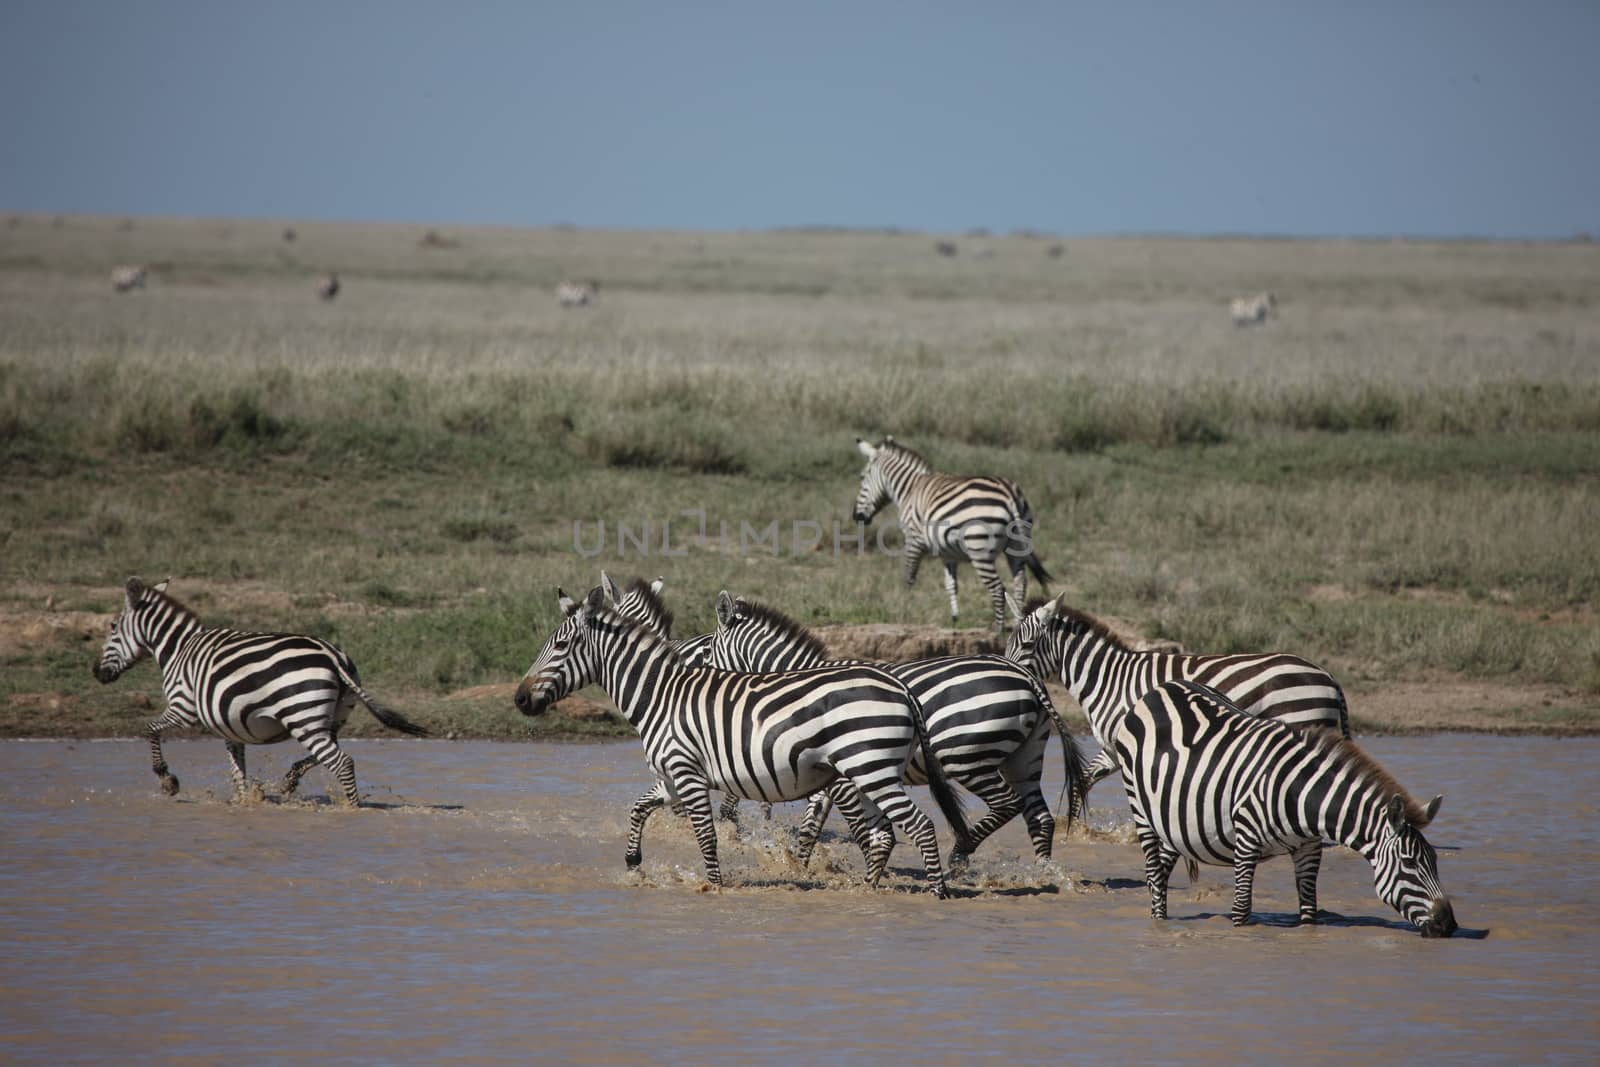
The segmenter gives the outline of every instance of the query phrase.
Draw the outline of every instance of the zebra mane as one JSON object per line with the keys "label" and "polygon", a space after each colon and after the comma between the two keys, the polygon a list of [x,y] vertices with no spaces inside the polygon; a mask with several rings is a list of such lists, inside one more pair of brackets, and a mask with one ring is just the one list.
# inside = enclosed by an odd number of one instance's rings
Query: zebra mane
{"label": "zebra mane", "polygon": [[813,654],[821,660],[829,659],[830,655],[824,643],[807,627],[777,609],[757,601],[742,600],[744,616],[765,630],[772,631],[787,641],[799,645],[805,652]]}
{"label": "zebra mane", "polygon": [[1088,629],[1094,636],[1120,650],[1130,652],[1137,651],[1123,638],[1102,621],[1087,612],[1056,601],[1056,617],[1068,623],[1075,623]]}
{"label": "zebra mane", "polygon": [[652,627],[647,620],[623,614],[610,606],[603,606],[593,611],[589,618],[589,625],[615,632],[627,632],[635,635],[640,648],[660,648],[673,664],[684,665],[673,641]]}
{"label": "zebra mane", "polygon": [[644,604],[646,612],[662,635],[670,637],[674,621],[674,614],[664,603],[646,580],[636,577],[630,581],[623,594],[623,599],[636,595]]}
{"label": "zebra mane", "polygon": [[1399,796],[1404,803],[1406,819],[1415,826],[1425,826],[1429,820],[1424,807],[1416,802],[1398,781],[1373,758],[1348,739],[1331,729],[1294,730],[1295,735],[1317,755],[1339,761],[1350,766],[1360,781],[1373,785],[1386,796]]}
{"label": "zebra mane", "polygon": [[929,471],[933,469],[931,464],[918,452],[894,440],[890,437],[886,437],[879,449],[886,450],[892,450],[913,460],[925,470]]}
{"label": "zebra mane", "polygon": [[184,616],[198,620],[198,614],[185,603],[163,590],[158,589],[150,585],[144,585],[135,608],[139,608],[157,604],[165,604]]}

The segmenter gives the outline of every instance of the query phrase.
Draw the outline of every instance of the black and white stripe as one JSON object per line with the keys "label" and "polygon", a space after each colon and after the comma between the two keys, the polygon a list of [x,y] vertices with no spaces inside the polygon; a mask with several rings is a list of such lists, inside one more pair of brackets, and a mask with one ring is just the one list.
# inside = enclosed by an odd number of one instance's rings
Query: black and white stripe
{"label": "black and white stripe", "polygon": [[1351,742],[1329,731],[1302,732],[1246,714],[1215,690],[1192,682],[1170,681],[1146,693],[1118,723],[1112,735],[1145,865],[1154,919],[1167,918],[1167,882],[1179,855],[1196,862],[1233,866],[1236,880],[1230,919],[1236,926],[1246,923],[1251,915],[1254,869],[1260,861],[1283,853],[1293,857],[1300,922],[1317,922],[1317,883],[1324,838],[1355,850],[1373,865],[1376,894],[1427,937],[1450,936],[1456,929],[1452,906],[1439,884],[1435,851],[1419,830],[1434,818],[1442,797],[1420,807],[1382,769]]}
{"label": "black and white stripe", "polygon": [[[604,590],[596,586],[581,604],[559,595],[563,619],[544,644],[517,689],[515,703],[525,715],[538,715],[571,691],[599,683],[637,730],[659,783],[632,807],[626,860],[631,869],[642,861],[642,832],[649,815],[670,798],[680,803],[691,820],[711,884],[722,885],[709,790],[714,788],[747,799],[772,802],[804,798],[844,776],[858,789],[877,818],[890,822],[919,846],[930,887],[941,898],[946,892],[934,825],[905,792],[902,780],[911,749],[929,744],[920,708],[906,686],[887,672],[864,665],[759,676],[684,666],[669,642],[643,623],[606,606]],[[963,852],[970,837],[957,799],[936,764],[929,785]],[[877,834],[868,879],[876,883],[886,865],[894,837],[884,825]]]}
{"label": "black and white stripe", "polygon": [[[1066,788],[1071,795],[1066,818],[1069,826],[1082,798],[1085,770],[1081,754],[1040,683],[1025,669],[999,656],[961,656],[879,665],[904,682],[921,705],[927,723],[930,751],[950,779],[972,790],[991,810],[972,830],[972,849],[1021,812],[1039,861],[1051,858],[1055,822],[1041,789],[1045,752],[1052,726],[1062,741]],[[710,647],[709,664],[720,669],[760,672],[806,669],[843,661],[830,661],[820,640],[805,627],[769,606],[730,596],[725,590],[716,602],[719,625]],[[813,797],[800,832],[796,858],[807,863],[832,802],[838,803],[860,841],[850,783],[840,783]],[[907,780],[916,785],[927,781],[924,753],[916,751],[907,767]],[[966,862],[966,854],[957,852],[950,856],[952,868]]]}
{"label": "black and white stripe", "polygon": [[998,572],[998,562],[1003,554],[1013,575],[1013,604],[1022,605],[1029,571],[1045,586],[1051,577],[1039,561],[1033,547],[1034,515],[1020,488],[1008,478],[988,476],[955,476],[936,473],[922,456],[887,437],[879,447],[857,438],[857,448],[867,458],[854,508],[854,521],[864,524],[891,501],[897,505],[904,542],[906,584],[913,584],[923,557],[937,554],[943,564],[952,620],[959,616],[956,569],[960,560],[970,561],[991,598],[994,630],[1002,631],[1005,623],[1006,591]]}
{"label": "black and white stripe", "polygon": [[349,805],[359,803],[353,759],[338,746],[337,735],[358,698],[383,725],[418,737],[427,731],[377,703],[363,688],[353,661],[327,641],[308,636],[244,632],[203,626],[193,612],[166,594],[167,580],[150,587],[134,576],[126,583],[125,600],[94,669],[101,683],[110,683],[144,657],[153,656],[160,667],[167,709],[147,726],[154,769],[167,796],[179,792],[179,782],[166,765],[159,741],[163,730],[201,725],[226,741],[237,795],[247,790],[244,745],[277,743],[293,736],[311,755],[293,764],[283,782],[283,792],[292,793],[311,764],[319,762],[340,785]]}
{"label": "black and white stripe", "polygon": [[[601,584],[610,605],[620,613],[643,621],[661,636],[671,638],[674,616],[661,599],[664,577],[659,576],[648,582],[635,577],[624,590],[605,571],[601,571]],[[713,633],[708,633],[673,641],[673,647],[685,666],[699,666],[708,664]]]}
{"label": "black and white stripe", "polygon": [[1109,739],[1118,720],[1143,694],[1166,680],[1186,680],[1210,686],[1248,713],[1296,727],[1325,727],[1349,737],[1348,714],[1343,690],[1327,672],[1300,657],[1282,653],[1210,655],[1154,650],[1135,650],[1096,617],[1067,605],[1059,598],[1026,610],[1007,642],[1005,656],[1030,669],[1040,680],[1058,679],[1080,704],[1103,751],[1089,765],[1089,786],[1117,770]]}

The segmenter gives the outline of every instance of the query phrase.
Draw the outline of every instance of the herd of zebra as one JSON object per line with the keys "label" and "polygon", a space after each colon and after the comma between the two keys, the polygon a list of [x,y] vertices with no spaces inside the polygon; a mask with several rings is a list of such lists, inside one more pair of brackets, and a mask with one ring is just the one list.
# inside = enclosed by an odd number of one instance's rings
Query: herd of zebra
{"label": "herd of zebra", "polygon": [[[1294,863],[1300,922],[1317,922],[1316,883],[1325,841],[1351,848],[1371,862],[1377,894],[1426,937],[1450,936],[1457,924],[1438,879],[1436,854],[1421,832],[1437,813],[1440,797],[1422,806],[1351,741],[1344,691],[1326,671],[1295,655],[1207,655],[1134,648],[1097,619],[1060,598],[1024,603],[1027,575],[1049,578],[1032,549],[1032,514],[1017,485],[1003,478],[958,478],[933,472],[919,455],[887,439],[878,447],[857,441],[867,460],[855,508],[862,523],[892,499],[905,529],[907,581],[928,552],[940,554],[955,616],[955,562],[968,559],[1014,625],[1001,655],[952,656],[893,664],[831,659],[817,636],[775,608],[721,592],[714,632],[675,640],[661,579],[620,586],[607,575],[579,601],[557,590],[560,618],[514,691],[515,707],[533,717],[589,684],[601,687],[638,733],[656,782],[630,808],[625,863],[640,866],[645,823],[668,804],[689,818],[710,884],[722,885],[712,791],[724,794],[723,816],[737,820],[739,803],[809,800],[796,855],[805,864],[832,808],[837,806],[876,886],[900,833],[916,844],[931,892],[947,896],[946,871],[959,871],[982,842],[1020,813],[1039,861],[1050,860],[1057,823],[1041,788],[1050,736],[1061,742],[1065,825],[1080,817],[1094,782],[1118,772],[1129,800],[1155,919],[1167,917],[1167,882],[1178,859],[1234,867],[1233,924],[1250,920],[1255,865],[1285,853]],[[226,741],[236,792],[248,790],[244,746],[295,738],[310,754],[291,766],[282,787],[288,795],[313,763],[322,765],[352,806],[359,801],[352,758],[338,745],[338,733],[358,699],[387,727],[422,737],[427,731],[373,700],[346,654],[315,637],[208,628],[165,588],[131,578],[94,672],[108,684],[146,656],[159,663],[167,707],[148,727],[153,769],[168,796],[180,789],[161,752],[162,732],[201,725]],[[1045,690],[1046,681],[1061,683],[1083,709],[1101,753],[1088,763]],[[955,839],[947,865],[941,861],[935,825],[906,792],[906,784],[927,784]],[[959,784],[984,801],[989,811],[970,826],[953,785]],[[1006,591],[994,565],[1004,551],[1015,585]]]}

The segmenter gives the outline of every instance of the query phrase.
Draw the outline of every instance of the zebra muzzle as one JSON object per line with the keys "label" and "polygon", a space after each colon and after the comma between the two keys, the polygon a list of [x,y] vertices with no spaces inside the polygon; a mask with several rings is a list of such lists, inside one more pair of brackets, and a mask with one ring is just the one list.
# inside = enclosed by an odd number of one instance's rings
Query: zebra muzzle
{"label": "zebra muzzle", "polygon": [[1420,925],[1420,934],[1425,938],[1448,938],[1456,932],[1458,926],[1453,914],[1453,909],[1448,900],[1440,899],[1431,906],[1427,917]]}

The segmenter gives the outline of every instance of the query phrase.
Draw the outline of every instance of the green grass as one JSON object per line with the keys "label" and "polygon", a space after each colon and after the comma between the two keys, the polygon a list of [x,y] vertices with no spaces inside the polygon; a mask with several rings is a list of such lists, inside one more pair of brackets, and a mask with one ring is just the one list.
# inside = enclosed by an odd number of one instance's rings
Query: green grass
{"label": "green grass", "polygon": [[[808,622],[944,622],[937,564],[906,590],[897,559],[793,550],[796,521],[846,525],[860,467],[852,439],[891,432],[945,470],[1004,473],[1022,483],[1039,517],[1040,553],[1077,604],[1206,651],[1284,648],[1357,672],[1365,685],[1446,674],[1558,689],[1566,712],[1518,718],[1595,725],[1600,711],[1600,339],[1600,251],[1579,246],[1203,241],[1072,241],[1059,261],[1032,237],[983,238],[993,257],[937,257],[927,235],[843,233],[699,234],[441,229],[455,247],[422,247],[423,228],[302,225],[291,249],[271,223],[24,220],[0,250],[0,617],[20,620],[50,595],[59,609],[110,612],[126,575],[175,576],[174,590],[219,624],[320,632],[349,649],[375,690],[465,732],[511,736],[527,728],[512,712],[461,691],[516,680],[555,618],[554,587],[580,593],[606,568],[618,576],[665,574],[681,634],[708,628],[719,588],[766,598]],[[88,677],[92,646],[55,639],[0,643],[0,699],[64,693],[70,712],[133,724],[145,711]],[[1226,298],[1270,286],[1282,298],[1281,318],[1258,330],[1231,327]],[[566,275],[603,279],[600,304],[579,312],[557,308],[549,287]],[[105,271],[126,260],[157,264],[148,292],[112,294]],[[322,268],[339,269],[346,288],[334,305],[316,301],[310,283]],[[970,571],[962,570],[965,618],[976,625],[984,611]],[[651,552],[617,551],[619,523],[638,536],[649,523]],[[599,556],[576,550],[574,523],[591,545],[603,519],[608,539]],[[779,546],[738,537],[779,523]]]}

